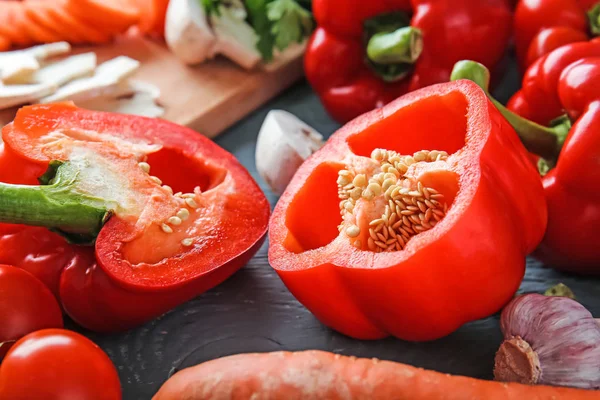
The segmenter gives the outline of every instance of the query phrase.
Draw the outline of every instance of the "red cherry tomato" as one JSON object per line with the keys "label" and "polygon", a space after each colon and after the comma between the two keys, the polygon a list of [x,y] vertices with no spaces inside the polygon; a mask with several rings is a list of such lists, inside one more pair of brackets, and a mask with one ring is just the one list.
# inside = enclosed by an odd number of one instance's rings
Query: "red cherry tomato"
{"label": "red cherry tomato", "polygon": [[121,389],[117,372],[108,356],[93,342],[81,335],[71,331],[60,329],[46,329],[29,334],[18,341],[7,354],[0,368],[0,399],[21,400],[121,400]]}
{"label": "red cherry tomato", "polygon": [[47,328],[63,328],[63,322],[61,309],[55,298],[48,288],[39,280],[27,271],[12,266],[0,265],[0,361],[15,341],[32,332]]}

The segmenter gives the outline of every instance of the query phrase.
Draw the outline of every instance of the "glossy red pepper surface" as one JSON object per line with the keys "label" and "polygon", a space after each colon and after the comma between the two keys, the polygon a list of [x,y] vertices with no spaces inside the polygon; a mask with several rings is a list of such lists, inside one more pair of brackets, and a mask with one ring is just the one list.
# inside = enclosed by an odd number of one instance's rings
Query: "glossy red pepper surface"
{"label": "glossy red pepper surface", "polygon": [[587,41],[592,34],[587,14],[593,7],[599,4],[598,0],[520,0],[515,10],[514,19],[515,41],[518,59],[523,70],[527,69],[532,63],[540,57],[563,45],[576,42]]}
{"label": "glossy red pepper surface", "polygon": [[[419,341],[436,339],[451,333],[464,323],[491,315],[509,301],[519,286],[525,270],[525,256],[538,245],[546,226],[546,210],[541,182],[514,130],[489,101],[484,92],[471,81],[461,80],[414,91],[381,108],[361,116],[336,132],[323,147],[302,165],[275,207],[269,229],[269,261],[291,292],[327,326],[355,338],[374,339],[392,335],[402,339]],[[412,237],[401,251],[375,252],[354,247],[338,225],[342,222],[336,180],[341,169],[359,166],[369,162],[371,153],[377,147],[404,154],[435,149],[450,153],[447,163],[416,165],[411,177],[443,193],[450,205],[447,215],[431,229]]]}
{"label": "glossy red pepper surface", "polygon": [[[502,58],[511,34],[511,10],[506,0],[457,0],[451,1],[411,0],[348,0],[341,3],[334,0],[314,0],[313,9],[318,25],[308,45],[305,57],[305,70],[307,78],[331,116],[339,122],[344,123],[362,114],[387,103],[407,92],[433,84],[447,81],[454,63],[462,59],[473,59],[492,69]],[[410,25],[422,31],[424,47],[411,74],[399,81],[388,83],[378,77],[366,63],[365,44],[363,40],[363,24],[370,18],[397,11],[405,11],[412,14]]]}
{"label": "glossy red pepper surface", "polygon": [[548,207],[548,227],[544,239],[536,253],[539,258],[548,264],[561,269],[596,275],[600,274],[600,248],[596,239],[600,224],[600,192],[596,183],[600,182],[600,96],[600,38],[589,42],[575,43],[561,47],[536,61],[527,71],[523,80],[523,88],[509,102],[509,109],[529,119],[544,124],[566,112],[574,123],[562,147],[555,168],[542,178]]}
{"label": "glossy red pepper surface", "polygon": [[[0,261],[24,268],[42,280],[60,300],[66,312],[79,324],[96,331],[115,331],[127,329],[147,321],[219,284],[244,265],[258,249],[264,240],[270,211],[266,198],[249,174],[231,155],[208,139],[189,129],[160,120],[82,110],[67,103],[58,105],[25,107],[19,111],[13,123],[3,129],[4,143],[0,152],[0,176],[5,182],[33,184],[48,165],[48,148],[37,146],[38,140],[64,134],[64,140],[88,146],[89,135],[120,141],[120,145],[143,143],[156,145],[161,149],[146,156],[152,172],[175,191],[190,192],[197,186],[201,187],[202,196],[197,209],[169,235],[162,235],[157,227],[141,228],[114,215],[101,230],[94,247],[68,245],[62,237],[43,228],[14,225],[0,225]],[[177,229],[194,240],[195,244],[188,247],[182,245]],[[151,208],[144,211],[146,216],[162,206],[148,203]],[[124,176],[134,171],[123,171]],[[60,150],[51,150],[59,155]],[[172,256],[163,256],[173,251]]]}

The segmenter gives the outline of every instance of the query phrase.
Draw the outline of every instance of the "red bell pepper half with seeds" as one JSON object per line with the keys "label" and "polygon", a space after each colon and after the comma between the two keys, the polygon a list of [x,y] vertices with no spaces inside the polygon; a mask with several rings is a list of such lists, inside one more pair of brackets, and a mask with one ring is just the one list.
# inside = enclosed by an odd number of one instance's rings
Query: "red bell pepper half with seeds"
{"label": "red bell pepper half with seeds", "polygon": [[541,182],[514,130],[487,98],[485,92],[469,80],[429,86],[408,94],[384,107],[361,116],[335,133],[324,147],[302,165],[276,206],[270,221],[269,261],[291,292],[326,325],[354,338],[373,339],[392,335],[402,339],[420,341],[443,337],[467,322],[491,315],[509,301],[518,288],[525,271],[525,256],[538,245],[546,226],[546,210]]}
{"label": "red bell pepper half with seeds", "polygon": [[[548,265],[562,270],[594,275],[600,275],[600,248],[597,237],[600,226],[600,190],[597,184],[600,180],[600,59],[600,37],[587,42],[575,43],[563,46],[538,59],[525,73],[521,89],[510,100],[507,108],[494,100],[498,108],[515,128],[526,148],[538,157],[548,210],[548,226],[543,240],[534,255]],[[467,61],[456,66],[457,77],[472,79],[486,88],[485,67],[477,63]]]}
{"label": "red bell pepper half with seeds", "polygon": [[[206,138],[191,130],[160,120],[83,110],[67,103],[26,107],[18,111],[15,121],[2,129],[4,142],[0,156],[1,179],[7,183],[0,183],[0,222],[31,225],[0,225],[0,260],[21,266],[38,276],[58,295],[67,313],[76,321],[87,328],[98,331],[113,331],[127,329],[149,320],[217,285],[243,266],[257,250],[265,238],[270,209],[267,200],[249,174],[231,155]],[[69,245],[56,234],[40,227],[50,228],[73,243],[90,244],[95,246]],[[43,185],[34,185],[37,178]]]}

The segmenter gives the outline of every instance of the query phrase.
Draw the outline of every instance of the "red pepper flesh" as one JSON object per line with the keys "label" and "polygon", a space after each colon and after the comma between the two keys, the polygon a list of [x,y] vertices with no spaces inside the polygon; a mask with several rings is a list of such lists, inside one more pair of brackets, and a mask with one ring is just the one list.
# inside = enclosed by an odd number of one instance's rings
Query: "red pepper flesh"
{"label": "red pepper flesh", "polygon": [[518,60],[524,71],[540,57],[549,53],[559,47],[571,43],[587,41],[592,33],[590,29],[590,22],[586,14],[595,6],[600,4],[597,0],[520,0],[516,8],[514,18],[515,42]]}
{"label": "red pepper flesh", "polygon": [[[305,70],[308,81],[316,91],[329,114],[340,123],[344,123],[368,111],[380,107],[407,92],[433,84],[447,81],[454,63],[462,59],[475,59],[492,69],[502,58],[511,34],[511,10],[506,0],[486,0],[478,1],[464,0],[446,1],[418,0],[347,0],[343,5],[333,0],[314,0],[313,9],[318,26],[309,42],[305,57]],[[410,25],[422,32],[424,47],[410,75],[400,81],[386,82],[376,75],[367,64],[363,38],[364,22],[374,17],[398,11],[413,13]]]}
{"label": "red pepper flesh", "polygon": [[[355,338],[374,339],[392,335],[405,340],[422,341],[443,337],[467,322],[491,315],[509,301],[519,286],[524,274],[526,255],[538,245],[546,226],[546,210],[541,182],[514,130],[490,102],[484,92],[471,81],[461,80],[414,91],[381,108],[366,114],[343,127],[330,138],[325,146],[302,165],[275,207],[270,223],[269,261],[293,295],[327,326]],[[431,229],[412,237],[403,250],[378,253],[353,246],[343,232],[337,231],[341,220],[336,180],[339,171],[350,165],[362,165],[375,148],[383,148],[403,154],[434,149],[450,153],[447,163],[414,168],[417,178],[445,195],[450,207],[445,217]]]}
{"label": "red pepper flesh", "polygon": [[[270,211],[267,200],[249,174],[231,155],[208,139],[191,130],[160,120],[83,110],[68,104],[26,106],[18,112],[14,122],[3,128],[4,143],[0,155],[0,168],[3,180],[15,183],[32,184],[50,161],[61,155],[61,148],[76,143],[86,148],[97,148],[93,138],[100,137],[99,149],[109,149],[114,142],[120,148],[137,145],[154,146],[160,149],[147,155],[147,160],[156,176],[175,191],[190,192],[198,185],[202,191],[201,204],[172,234],[166,235],[157,227],[113,216],[102,229],[93,248],[68,245],[57,235],[42,228],[0,224],[0,260],[25,268],[46,283],[58,296],[67,312],[75,320],[87,328],[99,331],[114,331],[127,329],[145,322],[221,283],[248,261],[264,241]],[[142,214],[148,216],[159,215],[167,205],[149,201]],[[188,247],[182,245],[178,228],[195,243]],[[139,171],[122,170],[132,186]],[[16,161],[26,168],[6,170],[2,168]],[[56,135],[61,135],[62,144],[54,145]],[[159,199],[166,197],[162,189]]]}

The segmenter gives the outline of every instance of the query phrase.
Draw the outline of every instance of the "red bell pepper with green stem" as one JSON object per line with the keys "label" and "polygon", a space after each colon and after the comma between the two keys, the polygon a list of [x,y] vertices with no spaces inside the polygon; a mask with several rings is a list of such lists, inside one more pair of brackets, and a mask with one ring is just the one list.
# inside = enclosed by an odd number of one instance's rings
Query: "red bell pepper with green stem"
{"label": "red bell pepper with green stem", "polygon": [[305,70],[307,78],[331,116],[339,122],[344,123],[368,111],[380,107],[407,92],[433,84],[447,81],[454,63],[465,58],[474,59],[492,68],[502,59],[511,33],[511,10],[506,0],[458,0],[451,1],[411,0],[349,0],[341,3],[334,0],[314,0],[313,12],[319,26],[311,37],[305,55]]}
{"label": "red bell pepper with green stem", "polygon": [[[223,281],[247,262],[264,240],[269,214],[269,203],[248,173],[231,155],[194,131],[160,120],[81,110],[68,103],[21,108],[13,122],[3,129],[4,146],[0,164],[10,159],[28,167],[21,171],[13,169],[12,184],[0,184],[0,222],[28,224],[34,227],[13,225],[0,227],[0,261],[8,260],[33,272],[44,272],[44,266],[51,271],[45,280],[58,295],[67,313],[81,325],[96,331],[112,331],[126,329],[147,321],[188,300]],[[2,242],[17,246],[21,240],[27,249],[42,250],[37,264],[20,250],[15,253]],[[68,246],[52,232],[45,232],[37,226],[49,228],[76,242],[94,243],[94,247]],[[23,173],[38,173],[40,169],[48,169],[41,178]],[[32,185],[34,178],[40,178],[41,186]],[[59,242],[62,250],[51,248]],[[60,261],[51,266],[50,260]]]}
{"label": "red bell pepper with green stem", "polygon": [[600,35],[600,1],[596,0],[520,0],[515,11],[514,19],[515,41],[518,59],[521,67],[524,71],[536,60],[540,57],[563,45],[576,42],[586,41],[592,36]]}
{"label": "red bell pepper with green stem", "polygon": [[[570,44],[562,47],[536,61],[537,70],[546,71],[546,74],[526,74],[523,86],[529,90],[520,95],[522,106],[529,110],[546,109],[554,100],[558,101],[559,108],[549,108],[555,112],[554,118],[560,117],[561,111],[569,115],[559,118],[553,127],[546,127],[525,119],[496,102],[497,106],[514,127],[528,149],[542,158],[544,191],[548,209],[548,226],[543,240],[534,255],[547,264],[563,270],[596,275],[600,275],[600,248],[597,242],[597,233],[600,228],[600,192],[594,182],[600,182],[600,94],[597,89],[600,85],[600,40],[590,42]],[[485,67],[475,62],[458,63],[452,78],[470,78],[486,88]],[[533,97],[530,104],[527,96],[529,92],[538,94],[547,93],[546,101],[537,104],[538,97]]]}
{"label": "red bell pepper with green stem", "polygon": [[541,182],[514,130],[473,82],[464,81],[435,85],[412,92],[383,107],[359,117],[336,132],[325,145],[301,166],[275,207],[270,223],[269,261],[291,292],[327,326],[355,338],[374,339],[392,335],[402,339],[416,341],[433,340],[449,334],[465,323],[493,314],[510,300],[520,285],[525,269],[525,257],[539,244],[546,226],[546,209]]}

